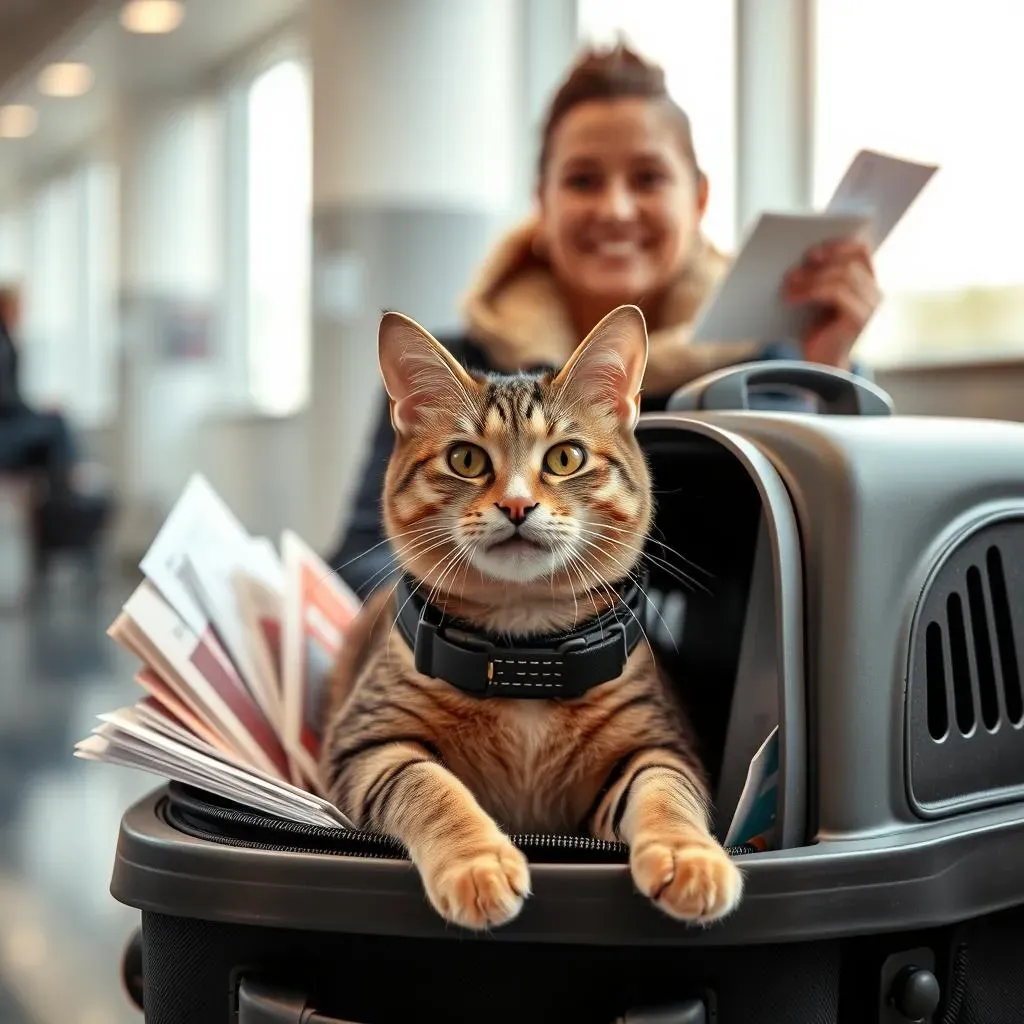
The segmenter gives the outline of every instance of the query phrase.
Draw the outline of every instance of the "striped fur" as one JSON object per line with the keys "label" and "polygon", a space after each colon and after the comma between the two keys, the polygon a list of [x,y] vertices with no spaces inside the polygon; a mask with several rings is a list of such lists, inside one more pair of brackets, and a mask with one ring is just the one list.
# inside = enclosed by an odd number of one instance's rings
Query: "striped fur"
{"label": "striped fur", "polygon": [[[730,911],[741,897],[741,875],[708,831],[708,797],[703,769],[694,753],[684,713],[645,643],[636,648],[621,676],[572,701],[477,700],[415,671],[411,652],[393,625],[397,611],[390,593],[381,590],[366,605],[333,680],[322,764],[323,782],[332,799],[361,826],[393,835],[406,845],[435,907],[447,920],[475,929],[498,925],[515,917],[529,892],[529,865],[507,838],[507,832],[581,832],[629,843],[636,887],[670,914],[687,921],[708,922]],[[437,605],[484,629],[526,634],[564,629],[608,606],[611,584],[634,573],[651,517],[651,478],[632,431],[646,339],[640,314],[628,308],[609,315],[558,374],[474,377],[448,363],[432,338],[409,320],[382,326],[381,366],[392,400],[397,440],[385,487],[383,516],[399,558]],[[543,547],[512,556],[487,550],[515,529],[499,505],[533,505],[518,531]],[[453,443],[476,443],[489,457],[489,471],[474,479],[461,478],[446,462]],[[586,451],[579,471],[562,477],[545,470],[545,452],[568,441]]]}

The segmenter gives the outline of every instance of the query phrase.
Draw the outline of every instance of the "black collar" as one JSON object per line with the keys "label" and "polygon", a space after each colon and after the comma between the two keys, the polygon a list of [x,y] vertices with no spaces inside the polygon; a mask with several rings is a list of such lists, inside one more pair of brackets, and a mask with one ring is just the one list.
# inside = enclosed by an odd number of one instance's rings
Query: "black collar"
{"label": "black collar", "polygon": [[427,677],[443,679],[465,693],[479,697],[570,699],[578,697],[593,687],[619,677],[643,633],[641,625],[645,599],[642,589],[632,582],[617,590],[620,600],[599,616],[561,634],[521,639],[487,634],[443,614],[436,606],[427,604],[417,591],[418,582],[403,575],[396,590],[399,630],[414,653],[416,670]]}

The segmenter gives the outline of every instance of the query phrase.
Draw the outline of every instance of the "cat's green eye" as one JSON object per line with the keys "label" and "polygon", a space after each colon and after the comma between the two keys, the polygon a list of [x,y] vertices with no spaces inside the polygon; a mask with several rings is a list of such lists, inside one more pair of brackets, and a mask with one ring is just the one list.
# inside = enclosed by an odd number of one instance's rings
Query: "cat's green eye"
{"label": "cat's green eye", "polygon": [[576,472],[584,465],[586,458],[585,450],[578,445],[570,443],[563,443],[554,446],[545,454],[544,461],[545,468],[551,473],[558,476],[567,476]]}
{"label": "cat's green eye", "polygon": [[480,477],[490,469],[490,461],[488,456],[482,448],[476,445],[467,443],[462,443],[453,446],[448,455],[448,463],[450,467],[457,475],[470,479]]}

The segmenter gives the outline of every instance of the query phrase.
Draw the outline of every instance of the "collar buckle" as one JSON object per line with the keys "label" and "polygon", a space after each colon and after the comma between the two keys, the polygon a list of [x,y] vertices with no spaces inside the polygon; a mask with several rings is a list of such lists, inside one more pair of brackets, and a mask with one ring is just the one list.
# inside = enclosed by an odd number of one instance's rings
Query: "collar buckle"
{"label": "collar buckle", "polygon": [[588,687],[579,685],[572,663],[572,656],[594,646],[594,637],[604,644],[617,634],[621,642],[621,658],[618,671],[625,666],[629,655],[627,633],[623,623],[618,621],[607,625],[593,636],[571,637],[556,647],[503,649],[489,645],[486,667],[486,695],[527,698],[554,699],[570,699],[581,695]]}

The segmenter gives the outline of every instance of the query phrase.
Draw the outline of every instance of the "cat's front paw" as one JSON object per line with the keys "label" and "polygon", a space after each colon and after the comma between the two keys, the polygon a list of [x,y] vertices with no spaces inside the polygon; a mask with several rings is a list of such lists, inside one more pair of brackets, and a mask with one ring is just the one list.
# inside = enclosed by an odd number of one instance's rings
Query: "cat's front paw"
{"label": "cat's front paw", "polygon": [[692,923],[706,924],[725,916],[737,906],[741,898],[743,886],[742,874],[725,850],[712,840],[691,834],[642,836],[630,851],[630,862],[632,876],[638,889],[672,917]]}
{"label": "cat's front paw", "polygon": [[530,891],[530,876],[527,859],[509,840],[502,838],[491,846],[460,855],[445,863],[435,872],[425,878],[427,894],[435,908],[449,922],[474,930],[482,930],[507,923],[518,915]]}

